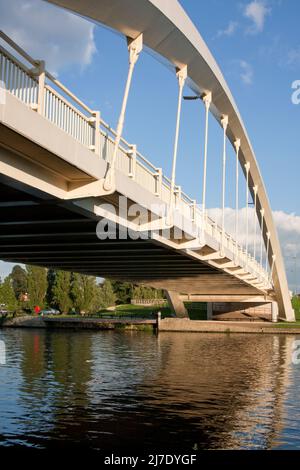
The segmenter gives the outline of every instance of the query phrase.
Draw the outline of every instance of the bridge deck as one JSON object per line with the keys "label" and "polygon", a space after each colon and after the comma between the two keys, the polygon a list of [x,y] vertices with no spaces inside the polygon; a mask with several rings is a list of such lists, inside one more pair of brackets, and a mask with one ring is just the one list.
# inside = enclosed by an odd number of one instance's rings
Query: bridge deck
{"label": "bridge deck", "polygon": [[40,193],[25,185],[1,176],[0,181],[0,205],[1,209],[0,234],[0,258],[6,261],[31,264],[79,272],[92,275],[121,279],[138,283],[142,282],[157,286],[167,286],[180,288],[183,293],[213,294],[222,293],[225,288],[227,293],[257,295],[258,291],[235,277],[223,272],[214,267],[191,258],[185,253],[169,248],[154,240],[109,240],[99,240],[96,234],[97,220],[85,216],[73,210],[74,206],[66,207],[67,203]]}

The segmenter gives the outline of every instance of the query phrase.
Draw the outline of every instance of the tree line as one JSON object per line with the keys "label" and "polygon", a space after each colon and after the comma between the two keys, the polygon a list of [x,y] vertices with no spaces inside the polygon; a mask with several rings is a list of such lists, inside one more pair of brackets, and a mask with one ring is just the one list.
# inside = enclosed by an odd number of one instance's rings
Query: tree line
{"label": "tree line", "polygon": [[62,313],[76,312],[77,313],[94,313],[116,304],[129,304],[132,298],[140,299],[154,299],[163,297],[163,292],[149,287],[141,286],[137,286],[127,282],[123,282],[106,279],[101,283],[96,277],[73,272],[43,268],[38,266],[26,265],[24,269],[21,265],[15,265],[9,275],[0,284],[0,305],[10,311],[25,310],[33,310],[37,305],[42,309],[46,307],[56,308]]}

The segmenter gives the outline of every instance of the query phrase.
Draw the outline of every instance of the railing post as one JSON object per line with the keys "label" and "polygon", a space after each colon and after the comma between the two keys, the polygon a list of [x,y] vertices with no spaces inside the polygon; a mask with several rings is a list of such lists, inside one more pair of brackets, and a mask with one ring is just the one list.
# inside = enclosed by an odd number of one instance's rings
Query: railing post
{"label": "railing post", "polygon": [[41,60],[39,61],[38,62],[38,97],[37,110],[39,114],[43,115],[44,109],[44,99],[45,79],[45,61]]}
{"label": "railing post", "polygon": [[212,229],[212,238],[214,238],[215,240],[216,236],[216,232],[215,234],[216,230],[216,223],[214,220],[212,224],[211,223]]}
{"label": "railing post", "polygon": [[93,112],[94,120],[94,147],[95,154],[99,155],[100,157],[100,136],[101,138],[100,131],[100,111],[95,111]]}
{"label": "railing post", "polygon": [[128,176],[134,180],[136,175],[136,162],[137,146],[134,144],[130,146],[130,150],[127,153],[127,154],[129,158],[129,172]]}
{"label": "railing post", "polygon": [[177,208],[178,207],[180,206],[181,198],[181,192],[182,194],[181,186],[177,186],[174,192],[175,192],[176,197],[175,202],[176,200],[175,204]]}
{"label": "railing post", "polygon": [[201,222],[200,239],[202,244],[204,245],[205,243],[205,233],[207,230],[207,221],[205,208],[204,210],[202,205],[201,210]]}
{"label": "railing post", "polygon": [[248,267],[250,265],[251,267],[252,257],[250,253],[248,253],[247,257],[248,255]]}
{"label": "railing post", "polygon": [[193,200],[191,208],[192,208],[192,219],[193,223],[196,223],[196,200]]}
{"label": "railing post", "polygon": [[162,193],[162,168],[158,168],[156,169],[155,180],[155,196],[160,197],[161,197]]}
{"label": "railing post", "polygon": [[237,241],[236,243],[237,257],[237,263],[240,263],[240,246],[239,248]]}

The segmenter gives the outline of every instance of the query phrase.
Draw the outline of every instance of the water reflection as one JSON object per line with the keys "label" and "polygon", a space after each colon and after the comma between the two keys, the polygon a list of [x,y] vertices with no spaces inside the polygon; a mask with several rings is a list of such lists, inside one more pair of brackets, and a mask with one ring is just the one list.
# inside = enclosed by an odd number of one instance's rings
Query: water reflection
{"label": "water reflection", "polygon": [[8,364],[0,367],[0,444],[43,447],[76,446],[108,450],[133,449],[154,450],[231,449],[300,448],[299,428],[300,424],[298,391],[300,386],[297,367],[290,363],[293,336],[275,335],[213,335],[164,333],[157,336],[140,332],[114,332],[22,330],[1,330],[1,337],[6,343]]}

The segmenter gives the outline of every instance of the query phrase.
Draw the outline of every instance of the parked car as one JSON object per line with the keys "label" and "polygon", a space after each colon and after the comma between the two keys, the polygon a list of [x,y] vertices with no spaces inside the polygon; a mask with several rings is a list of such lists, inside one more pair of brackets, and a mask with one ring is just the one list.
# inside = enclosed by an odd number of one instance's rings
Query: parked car
{"label": "parked car", "polygon": [[41,316],[50,315],[60,315],[60,311],[52,308],[45,308],[47,309],[43,309],[40,313]]}

